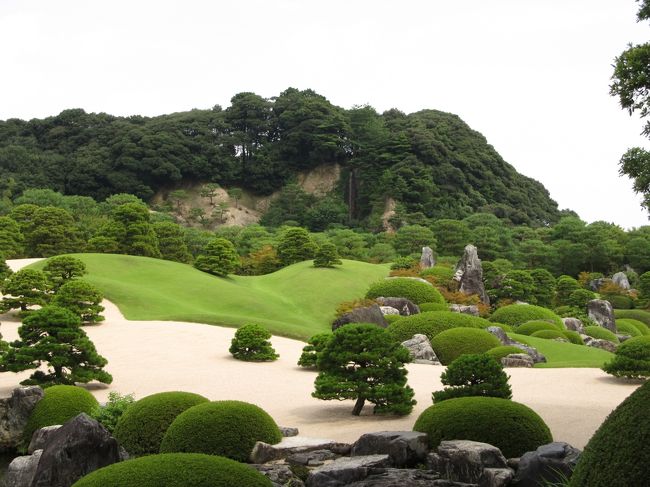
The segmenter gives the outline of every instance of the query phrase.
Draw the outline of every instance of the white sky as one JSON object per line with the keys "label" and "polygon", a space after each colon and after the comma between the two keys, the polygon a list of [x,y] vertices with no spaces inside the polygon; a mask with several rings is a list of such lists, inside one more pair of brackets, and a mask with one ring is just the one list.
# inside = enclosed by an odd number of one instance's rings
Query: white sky
{"label": "white sky", "polygon": [[343,108],[366,103],[381,111],[394,107],[410,113],[427,107],[455,113],[483,135],[517,171],[543,182],[561,208],[573,208],[585,221],[606,220],[627,228],[648,224],[648,213],[642,210],[628,178],[618,176],[618,160],[628,147],[647,144],[640,134],[643,122],[619,109],[617,100],[607,94],[614,59],[629,43],[650,41],[649,25],[636,23],[637,3],[631,0],[246,0],[235,1],[61,0],[0,0],[0,119],[46,117],[71,107],[117,115],[153,115],[228,104],[237,92],[252,91],[266,97],[275,96],[288,87],[311,88]]}

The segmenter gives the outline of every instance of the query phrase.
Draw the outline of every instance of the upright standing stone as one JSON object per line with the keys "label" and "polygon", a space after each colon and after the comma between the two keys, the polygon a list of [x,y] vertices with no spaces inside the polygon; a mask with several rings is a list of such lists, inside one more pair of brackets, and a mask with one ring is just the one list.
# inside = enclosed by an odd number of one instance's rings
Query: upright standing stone
{"label": "upright standing stone", "polygon": [[628,279],[625,273],[623,272],[616,272],[612,277],[612,282],[617,285],[623,289],[628,290],[630,289],[630,284]]}
{"label": "upright standing stone", "polygon": [[28,420],[37,402],[41,400],[44,394],[43,390],[37,386],[32,386],[28,387],[22,387],[14,389],[10,397],[0,399],[0,452],[5,452],[10,451],[16,448],[21,439]]}
{"label": "upright standing stone", "polygon": [[466,294],[477,294],[485,305],[490,305],[489,298],[486,293],[482,279],[482,267],[480,259],[478,257],[477,248],[473,245],[469,244],[465,248],[462,258],[458,265],[455,278],[460,282],[460,291]]}
{"label": "upright standing stone", "polygon": [[612,306],[610,302],[605,300],[595,299],[588,302],[587,307],[589,317],[601,326],[609,330],[615,334],[617,331],[615,323],[615,319]]}
{"label": "upright standing stone", "polygon": [[430,247],[426,246],[422,248],[422,252],[420,262],[420,267],[423,269],[432,268],[435,264],[435,259],[433,254],[433,250]]}

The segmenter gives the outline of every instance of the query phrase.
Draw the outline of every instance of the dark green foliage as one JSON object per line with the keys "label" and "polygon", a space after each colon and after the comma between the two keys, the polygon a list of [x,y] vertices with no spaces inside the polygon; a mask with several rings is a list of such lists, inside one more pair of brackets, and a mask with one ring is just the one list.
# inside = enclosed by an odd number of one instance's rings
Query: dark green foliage
{"label": "dark green foliage", "polygon": [[566,301],[566,305],[580,309],[586,308],[588,302],[596,298],[596,294],[586,289],[577,289],[572,291]]}
{"label": "dark green foliage", "polygon": [[185,233],[183,227],[173,222],[157,222],[153,224],[153,228],[156,234],[158,241],[159,250],[162,258],[168,260],[185,263],[191,262],[192,258],[185,241]]}
{"label": "dark green foliage", "polygon": [[44,307],[29,314],[18,329],[20,339],[11,343],[9,349],[2,359],[2,369],[14,372],[38,368],[42,365],[46,366],[47,370],[37,370],[27,379],[20,383],[27,385],[40,384],[44,385],[85,383],[95,380],[107,384],[112,383],[112,376],[103,370],[108,361],[97,353],[94,345],[81,327],[80,318],[68,309],[52,305]]}
{"label": "dark green foliage", "polygon": [[490,321],[504,323],[514,327],[518,326],[529,321],[538,320],[549,320],[556,324],[560,329],[564,328],[562,321],[555,313],[548,309],[532,305],[526,305],[514,304],[499,308],[489,317]]}
{"label": "dark green foliage", "polygon": [[396,231],[393,245],[397,253],[403,256],[407,256],[411,254],[419,254],[424,246],[428,246],[435,250],[436,246],[436,240],[434,234],[429,228],[419,225],[405,225]]}
{"label": "dark green foliage", "polygon": [[609,301],[614,309],[630,309],[633,307],[633,303],[632,299],[628,296],[616,295],[611,295],[604,298]]}
{"label": "dark green foliage", "polygon": [[423,314],[425,312],[436,311],[449,311],[449,307],[447,304],[443,303],[421,303],[417,306],[419,306],[420,310]]}
{"label": "dark green foliage", "polygon": [[11,269],[7,264],[1,254],[0,255],[0,290],[2,289],[2,285],[3,281],[7,278],[13,273]]}
{"label": "dark green foliage", "polygon": [[97,400],[86,390],[80,387],[69,385],[56,385],[45,389],[44,398],[37,403],[28,420],[23,436],[25,444],[28,444],[36,430],[46,426],[62,424],[81,413],[91,414],[94,409],[98,406]]}
{"label": "dark green foliage", "polygon": [[317,360],[320,353],[322,352],[332,336],[332,333],[321,333],[310,337],[306,345],[303,347],[301,355],[298,361],[299,366],[310,368],[315,368],[317,365]]}
{"label": "dark green foliage", "polygon": [[373,413],[389,413],[401,415],[409,414],[416,402],[413,398],[414,392],[407,384],[407,371],[403,366],[411,360],[408,351],[393,340],[386,330],[370,324],[350,324],[336,330],[318,358],[317,365],[320,372],[315,381],[315,391],[312,396],[320,399],[331,400],[353,399],[357,401],[351,414],[359,415],[366,400],[374,404]]}
{"label": "dark green foliage", "polygon": [[650,381],[647,381],[627,398],[609,415],[589,441],[584,450],[567,487],[589,487],[638,486],[647,485],[648,477],[648,465],[650,465],[650,449],[646,446],[650,433]]}
{"label": "dark green foliage", "polygon": [[69,212],[62,208],[48,207],[37,207],[33,213],[29,222],[21,230],[25,237],[25,252],[29,255],[35,257],[46,257],[68,253],[77,252],[83,248],[79,235],[72,216]]}
{"label": "dark green foliage", "polygon": [[392,314],[390,315],[384,315],[384,319],[390,324],[402,318],[402,316],[398,314]]}
{"label": "dark green foliage", "polygon": [[204,249],[202,254],[198,256],[193,266],[200,270],[217,276],[224,277],[236,270],[239,265],[239,257],[232,242],[223,238],[216,238],[209,243]]}
{"label": "dark green foliage", "polygon": [[20,257],[23,251],[24,236],[21,232],[19,225],[12,219],[6,216],[0,216],[0,255],[4,255],[5,258],[15,258]]}
{"label": "dark green foliage", "polygon": [[112,221],[102,230],[98,236],[106,237],[114,239],[118,244],[119,253],[160,258],[160,252],[158,246],[158,240],[151,221],[149,210],[146,205],[138,203],[127,203],[116,207],[111,213]]}
{"label": "dark green foliage", "polygon": [[534,282],[529,272],[521,270],[514,270],[507,273],[503,278],[500,286],[495,292],[497,298],[502,299],[508,299],[516,301],[524,301],[528,302],[532,300],[534,288]]}
{"label": "dark green foliage", "polygon": [[409,299],[416,304],[428,302],[439,303],[445,303],[444,299],[438,290],[429,284],[418,281],[414,279],[402,278],[393,278],[380,281],[372,285],[367,292],[365,297],[369,299],[373,299],[381,296],[386,297],[401,297]]}
{"label": "dark green foliage", "polygon": [[2,285],[2,291],[5,295],[0,304],[0,308],[3,312],[17,308],[24,312],[31,306],[36,305],[44,306],[50,297],[47,293],[49,289],[49,284],[46,276],[43,272],[28,268],[24,268],[15,273],[9,275]]}
{"label": "dark green foliage", "polygon": [[175,391],[158,393],[142,398],[129,407],[119,419],[114,430],[113,435],[124,448],[132,455],[145,455],[158,453],[162,439],[169,426],[179,414],[193,406],[208,401],[205,397],[192,393]]}
{"label": "dark green foliage", "polygon": [[515,331],[519,334],[527,335],[531,335],[536,332],[542,330],[551,330],[558,331],[558,328],[556,324],[545,321],[538,320],[534,321],[531,321],[518,326]]}
{"label": "dark green foliage", "polygon": [[534,337],[546,339],[558,339],[568,340],[564,333],[557,330],[539,330],[529,335]]}
{"label": "dark green foliage", "polygon": [[271,487],[272,483],[268,478],[250,467],[229,459],[211,455],[180,453],[147,456],[113,464],[95,471],[89,474],[76,482],[72,487],[209,487]]}
{"label": "dark green foliage", "polygon": [[618,332],[624,335],[628,335],[634,337],[638,336],[642,336],[643,334],[637,327],[625,320],[616,320],[616,326]]}
{"label": "dark green foliage", "polygon": [[639,290],[642,297],[646,299],[650,299],[650,271],[647,271],[639,276]]}
{"label": "dark green foliage", "polygon": [[645,379],[650,377],[650,336],[640,336],[631,338],[620,344],[613,359],[602,367],[604,371],[617,377],[624,377],[636,379],[641,378]]}
{"label": "dark green foliage", "polygon": [[580,285],[577,280],[570,276],[566,275],[562,275],[557,279],[556,294],[556,306],[569,305],[569,301],[570,295],[576,290],[580,289]]}
{"label": "dark green foliage", "polygon": [[85,264],[79,259],[69,256],[63,255],[52,257],[47,260],[43,270],[52,286],[55,291],[68,281],[82,276],[87,273]]}
{"label": "dark green foliage", "polygon": [[650,335],[650,327],[643,322],[635,319],[629,318],[617,318],[616,321],[617,329],[621,325],[632,326],[638,330],[642,335]]}
{"label": "dark green foliage", "polygon": [[332,242],[326,242],[320,245],[316,253],[314,261],[314,267],[333,267],[336,265],[341,265],[342,263],[339,257],[336,247]]}
{"label": "dark green foliage", "polygon": [[52,304],[69,310],[78,315],[83,323],[93,323],[103,321],[104,317],[99,314],[105,309],[101,304],[104,295],[94,286],[88,282],[83,280],[73,280],[67,282],[60,287],[52,300]]}
{"label": "dark green foliage", "polygon": [[248,460],[256,442],[260,441],[270,444],[276,444],[283,438],[274,420],[262,409],[255,405],[240,401],[216,401],[196,405],[179,414],[169,427],[163,438],[160,448],[161,453],[201,453],[222,456],[243,462]]}
{"label": "dark green foliage", "polygon": [[479,354],[484,353],[493,348],[500,345],[500,341],[493,335],[482,329],[460,327],[443,331],[435,336],[431,341],[431,345],[442,364],[447,365],[462,355],[467,354]]}
{"label": "dark green foliage", "polygon": [[613,343],[618,344],[619,340],[614,333],[602,327],[598,326],[587,326],[583,329],[585,334],[594,338],[607,340]]}
{"label": "dark green foliage", "polygon": [[628,318],[637,320],[642,322],[649,326],[650,326],[650,311],[638,310],[614,310],[614,314],[616,318]]}
{"label": "dark green foliage", "polygon": [[554,277],[547,269],[541,268],[531,270],[530,275],[533,280],[533,284],[532,295],[534,299],[534,303],[540,306],[547,307],[551,307],[556,291],[556,282]]}
{"label": "dark green foliage", "polygon": [[446,311],[432,311],[403,317],[398,321],[391,324],[387,329],[389,333],[396,341],[401,342],[408,340],[416,334],[424,334],[431,340],[438,334],[446,330],[458,327],[479,328],[485,328],[493,324],[484,319],[465,314]]}
{"label": "dark green foliage", "polygon": [[442,401],[459,397],[474,396],[483,396],[498,397],[511,400],[512,392],[508,382],[509,376],[504,372],[503,367],[499,362],[500,358],[495,358],[486,354],[465,354],[453,360],[441,375],[441,383],[447,386],[441,391],[433,392],[432,397],[434,404]]}
{"label": "dark green foliage", "polygon": [[436,448],[442,440],[464,439],[488,443],[499,448],[506,458],[519,457],[526,452],[535,450],[540,446],[553,441],[551,432],[542,419],[533,410],[522,404],[506,399],[491,397],[462,397],[437,403],[423,411],[415,423],[413,430],[428,433],[429,447]]}
{"label": "dark green foliage", "polygon": [[273,348],[270,342],[271,334],[267,329],[260,325],[254,324],[245,324],[236,331],[229,350],[233,357],[240,360],[249,361],[271,361],[276,360],[279,356]]}
{"label": "dark green foliage", "polygon": [[113,432],[119,419],[124,413],[135,401],[133,394],[122,395],[115,391],[111,391],[109,394],[107,403],[103,406],[98,405],[92,412],[91,416],[98,421],[111,433]]}
{"label": "dark green foliage", "polygon": [[294,227],[288,229],[281,233],[277,248],[278,256],[284,266],[288,265],[306,260],[312,259],[317,249],[317,247],[306,229],[298,227]]}
{"label": "dark green foliage", "polygon": [[449,281],[454,277],[455,273],[453,268],[440,265],[435,265],[435,266],[421,271],[419,276],[424,277],[433,276],[440,285]]}
{"label": "dark green foliage", "polygon": [[402,256],[395,258],[391,264],[390,269],[393,270],[405,270],[413,268],[418,262],[413,257],[409,256]]}
{"label": "dark green foliage", "polygon": [[487,351],[486,354],[491,357],[498,361],[503,358],[511,354],[516,354],[525,353],[524,350],[518,348],[514,346],[497,346]]}

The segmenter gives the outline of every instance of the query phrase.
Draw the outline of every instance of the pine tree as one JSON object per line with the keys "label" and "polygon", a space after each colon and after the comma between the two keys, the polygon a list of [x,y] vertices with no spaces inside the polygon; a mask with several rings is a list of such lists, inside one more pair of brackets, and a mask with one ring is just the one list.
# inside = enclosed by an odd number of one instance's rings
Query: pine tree
{"label": "pine tree", "polygon": [[102,293],[89,282],[81,280],[72,280],[62,285],[56,293],[52,301],[52,304],[69,310],[76,314],[81,319],[83,323],[93,323],[103,321],[104,317],[99,314],[105,309],[101,304],[103,297]]}
{"label": "pine tree", "polygon": [[314,261],[314,267],[333,267],[336,265],[340,265],[343,263],[340,259],[335,245],[329,242],[326,242],[321,245],[316,253]]}
{"label": "pine tree", "polygon": [[224,277],[236,270],[239,265],[239,257],[233,244],[229,240],[222,238],[217,238],[210,242],[204,249],[204,253],[198,256],[193,266],[202,271],[222,277]]}
{"label": "pine tree", "polygon": [[69,256],[58,256],[48,259],[43,269],[43,271],[52,285],[53,289],[57,290],[68,281],[81,276],[87,273],[85,264],[79,259]]}
{"label": "pine tree", "polygon": [[46,275],[41,271],[27,268],[10,275],[3,283],[2,290],[5,295],[0,304],[0,309],[5,312],[18,307],[22,312],[27,311],[29,306],[36,305],[44,306],[49,299],[48,291],[49,287]]}

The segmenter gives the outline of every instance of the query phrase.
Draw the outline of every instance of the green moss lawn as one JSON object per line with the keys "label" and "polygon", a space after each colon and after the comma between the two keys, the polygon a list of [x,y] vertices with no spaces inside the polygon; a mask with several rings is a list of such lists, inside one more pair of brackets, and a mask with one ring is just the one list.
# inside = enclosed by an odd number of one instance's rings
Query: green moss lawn
{"label": "green moss lawn", "polygon": [[536,364],[535,367],[544,368],[577,367],[587,367],[600,368],[604,363],[609,361],[615,355],[611,353],[601,349],[535,337],[528,336],[511,333],[507,334],[513,339],[528,344],[534,347],[547,358],[547,363]]}

